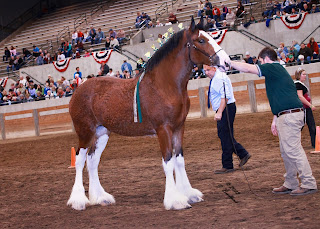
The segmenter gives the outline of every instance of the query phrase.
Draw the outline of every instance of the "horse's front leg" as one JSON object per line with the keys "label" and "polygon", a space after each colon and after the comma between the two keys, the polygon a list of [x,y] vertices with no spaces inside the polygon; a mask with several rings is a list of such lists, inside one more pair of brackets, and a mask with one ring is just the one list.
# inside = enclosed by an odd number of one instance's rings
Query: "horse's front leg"
{"label": "horse's front leg", "polygon": [[192,188],[192,187],[187,176],[187,174],[185,168],[185,163],[183,153],[182,145],[184,130],[184,125],[182,128],[174,132],[173,137],[173,147],[175,154],[176,159],[174,164],[175,168],[176,184],[177,189],[186,196],[188,197],[188,201],[190,204],[203,201],[202,197],[203,195],[199,190]]}
{"label": "horse's front leg", "polygon": [[188,204],[188,199],[186,196],[179,192],[176,186],[173,173],[175,165],[175,158],[172,154],[172,131],[169,126],[165,125],[160,127],[157,132],[158,137],[163,158],[162,159],[163,168],[166,176],[166,182],[164,200],[164,205],[167,210],[178,210],[192,207]]}

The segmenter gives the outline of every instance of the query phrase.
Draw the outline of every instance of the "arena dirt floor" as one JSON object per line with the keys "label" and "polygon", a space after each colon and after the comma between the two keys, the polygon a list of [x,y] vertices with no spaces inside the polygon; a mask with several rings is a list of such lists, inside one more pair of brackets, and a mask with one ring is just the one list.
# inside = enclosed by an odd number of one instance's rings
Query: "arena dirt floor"
{"label": "arena dirt floor", "polygon": [[[204,202],[194,204],[191,209],[176,211],[168,211],[164,209],[163,202],[165,176],[162,169],[160,152],[157,138],[147,137],[125,137],[112,134],[99,166],[100,179],[104,188],[116,198],[116,204],[111,206],[88,206],[85,211],[75,211],[66,205],[74,182],[75,170],[66,168],[70,165],[70,148],[77,145],[77,139],[74,133],[0,141],[0,181],[0,216],[1,228],[320,228],[320,192],[311,195],[296,197],[288,195],[273,195],[271,189],[282,185],[284,170],[277,139],[271,135],[270,124],[273,116],[269,113],[245,114],[237,115],[235,123],[235,137],[252,155],[243,172],[239,170],[229,174],[219,175],[213,174],[214,170],[221,167],[221,148],[213,118],[199,119],[191,119],[186,122],[184,145],[187,172],[192,185],[204,193]],[[307,154],[315,177],[320,183],[320,154]],[[306,127],[302,133],[303,145],[307,153],[311,150],[309,134]],[[88,176],[85,170],[84,177],[86,192],[88,189]],[[244,173],[248,179],[253,192],[249,188]],[[319,117],[320,111],[315,111],[315,118]],[[236,166],[238,161],[234,157]]]}

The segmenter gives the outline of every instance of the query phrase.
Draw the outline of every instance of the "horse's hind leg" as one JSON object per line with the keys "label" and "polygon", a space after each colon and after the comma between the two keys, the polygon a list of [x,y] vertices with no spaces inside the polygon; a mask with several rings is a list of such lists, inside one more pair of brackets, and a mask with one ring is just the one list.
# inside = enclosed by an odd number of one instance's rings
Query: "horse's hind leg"
{"label": "horse's hind leg", "polygon": [[173,147],[175,154],[176,160],[173,162],[175,162],[174,166],[176,179],[176,186],[178,190],[186,196],[188,197],[188,202],[191,203],[189,204],[203,201],[202,197],[203,195],[199,190],[192,188],[192,187],[187,176],[187,174],[185,168],[185,163],[183,154],[182,143],[183,135],[184,131],[184,127],[183,126],[180,130],[176,131],[173,135]]}
{"label": "horse's hind leg", "polygon": [[161,126],[157,132],[161,150],[163,158],[162,159],[163,168],[166,176],[166,182],[164,200],[164,205],[167,210],[173,209],[174,210],[178,210],[187,208],[191,207],[188,202],[188,198],[181,193],[176,187],[173,173],[175,164],[175,159],[172,155],[172,132],[169,126]]}
{"label": "horse's hind leg", "polygon": [[76,173],[75,182],[69,199],[67,203],[67,205],[71,205],[73,209],[78,210],[85,210],[86,205],[90,202],[89,201],[85,194],[85,190],[83,184],[83,178],[82,173],[85,163],[86,159],[86,155],[88,148],[80,148],[76,157],[76,164],[75,162],[76,169]]}
{"label": "horse's hind leg", "polygon": [[101,126],[99,126],[96,130],[96,139],[97,139],[87,156],[87,167],[89,175],[89,196],[90,204],[93,205],[99,204],[104,205],[112,204],[115,203],[113,196],[106,192],[105,191],[101,185],[99,180],[98,171],[98,167],[100,160],[101,155],[107,144],[109,137],[109,132],[105,127]]}

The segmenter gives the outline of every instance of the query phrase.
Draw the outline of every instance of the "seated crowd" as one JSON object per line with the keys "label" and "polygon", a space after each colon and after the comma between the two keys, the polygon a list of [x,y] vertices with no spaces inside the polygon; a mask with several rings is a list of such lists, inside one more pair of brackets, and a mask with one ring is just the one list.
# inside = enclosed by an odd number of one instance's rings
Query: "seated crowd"
{"label": "seated crowd", "polygon": [[19,103],[23,103],[33,101],[37,101],[49,99],[57,99],[65,97],[71,96],[76,89],[83,83],[87,80],[94,77],[101,77],[106,76],[115,77],[123,79],[127,79],[136,77],[142,71],[145,61],[141,58],[140,58],[134,71],[131,64],[125,59],[121,67],[121,73],[117,70],[114,74],[112,67],[111,69],[106,63],[102,63],[98,70],[98,75],[91,74],[84,78],[82,73],[79,67],[76,68],[76,71],[73,75],[73,79],[69,81],[63,75],[59,80],[55,81],[51,75],[48,75],[47,81],[42,84],[36,84],[28,75],[25,80],[21,75],[19,80],[15,83],[11,83],[9,90],[7,91],[2,87],[0,85],[0,105],[7,105]]}
{"label": "seated crowd", "polygon": [[308,14],[320,12],[318,7],[317,4],[319,4],[319,0],[296,0],[298,1],[290,0],[285,0],[282,2],[269,0],[266,4],[266,9],[263,13],[262,16],[266,18],[280,18],[281,16],[293,14],[304,13],[310,13]]}

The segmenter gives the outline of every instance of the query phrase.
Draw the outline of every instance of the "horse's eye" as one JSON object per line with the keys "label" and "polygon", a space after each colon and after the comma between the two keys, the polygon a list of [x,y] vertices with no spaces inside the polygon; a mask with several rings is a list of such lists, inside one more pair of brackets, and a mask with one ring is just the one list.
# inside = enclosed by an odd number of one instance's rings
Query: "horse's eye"
{"label": "horse's eye", "polygon": [[204,39],[200,39],[199,42],[200,43],[205,43],[205,40]]}

